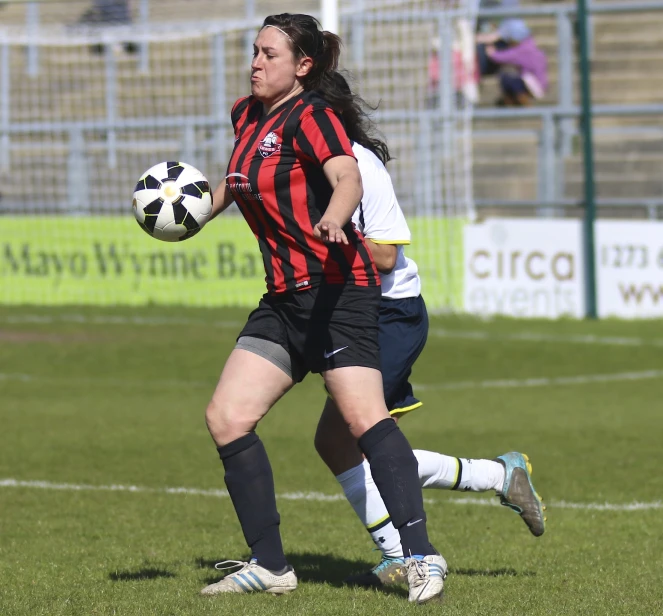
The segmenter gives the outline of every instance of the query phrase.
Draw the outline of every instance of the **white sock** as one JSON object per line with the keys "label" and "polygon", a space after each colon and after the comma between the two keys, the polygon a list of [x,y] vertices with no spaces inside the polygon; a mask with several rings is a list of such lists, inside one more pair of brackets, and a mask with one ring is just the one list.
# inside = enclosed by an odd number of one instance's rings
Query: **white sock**
{"label": "white sock", "polygon": [[381,496],[373,480],[368,461],[364,459],[363,463],[337,476],[337,480],[341,486],[347,499],[357,515],[369,532],[373,540],[384,556],[391,558],[403,558],[403,553],[399,534],[392,523]]}
{"label": "white sock", "polygon": [[503,465],[492,460],[456,458],[429,451],[413,450],[419,464],[419,472],[422,488],[452,489],[463,491],[484,492],[492,489],[498,492],[502,491],[505,475],[505,471]]}

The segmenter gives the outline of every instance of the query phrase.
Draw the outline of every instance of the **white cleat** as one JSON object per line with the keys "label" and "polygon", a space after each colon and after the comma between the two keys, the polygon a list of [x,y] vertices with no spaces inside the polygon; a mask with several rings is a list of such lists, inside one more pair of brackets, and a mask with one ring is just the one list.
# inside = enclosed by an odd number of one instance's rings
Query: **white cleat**
{"label": "white cleat", "polygon": [[409,586],[409,601],[421,604],[442,596],[444,585],[444,581],[447,575],[448,568],[445,559],[440,555],[428,555],[422,559],[413,557],[406,559],[407,567],[407,574]]}
{"label": "white cleat", "polygon": [[237,571],[227,575],[220,581],[209,585],[201,590],[201,595],[213,595],[223,593],[240,593],[263,592],[279,595],[294,591],[297,587],[297,578],[292,567],[282,575],[277,575],[259,565],[253,558],[250,562],[237,561],[231,560],[218,563],[214,568],[221,570],[242,567]]}

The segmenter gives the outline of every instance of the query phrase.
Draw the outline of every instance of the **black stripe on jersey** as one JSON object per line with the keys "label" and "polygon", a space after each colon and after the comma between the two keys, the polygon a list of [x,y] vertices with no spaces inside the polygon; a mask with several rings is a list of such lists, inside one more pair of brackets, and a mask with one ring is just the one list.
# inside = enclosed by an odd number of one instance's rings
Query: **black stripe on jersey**
{"label": "black stripe on jersey", "polygon": [[236,128],[237,123],[246,109],[249,105],[251,101],[251,97],[246,97],[238,103],[231,113],[231,119],[233,128]]}
{"label": "black stripe on jersey", "polygon": [[[266,241],[262,239],[267,235],[267,231],[263,223],[262,219],[254,214],[251,207],[245,204],[240,195],[234,199],[240,211],[251,228],[258,228],[258,246],[262,255],[262,260],[265,267],[265,274],[268,281],[274,281],[274,268],[272,264],[272,257],[269,251]],[[257,146],[260,131],[256,129],[252,138],[248,140],[242,151],[238,154],[234,169],[241,169],[245,158],[250,152],[254,152]],[[239,129],[241,134],[245,131],[247,126],[251,123],[251,115],[259,113],[262,108],[261,104],[256,102],[249,111],[249,115],[244,123]],[[247,105],[252,101],[247,98],[246,101]],[[231,157],[231,164],[234,157],[234,151]],[[229,166],[227,171],[232,171]]]}
{"label": "black stripe on jersey", "polygon": [[[358,237],[353,225],[350,220],[343,228],[343,229],[352,244],[351,236],[355,237],[357,242],[356,247],[364,265],[364,269],[368,282],[368,286],[377,286],[377,282],[372,257],[365,245]],[[333,152],[344,151],[335,128],[330,119],[326,114],[316,114],[311,116],[318,126],[320,130],[327,140],[328,148]],[[354,281],[354,274],[353,277],[348,279]],[[353,267],[352,262],[349,267]]]}
{"label": "black stripe on jersey", "polygon": [[[242,168],[242,165],[248,153],[255,150],[258,139],[259,134],[259,130],[256,129],[252,137],[247,142],[244,148],[239,154],[237,158],[237,162],[235,167],[238,169]],[[245,131],[250,124],[250,118],[247,118],[243,125],[240,128],[240,136]],[[231,160],[234,155],[234,151],[231,155]],[[250,110],[248,115],[251,115],[252,110]],[[255,105],[254,108],[259,105]]]}
{"label": "black stripe on jersey", "polygon": [[346,236],[354,235],[357,239],[357,243],[356,245],[358,254],[361,256],[364,266],[364,270],[368,280],[368,286],[379,286],[375,272],[377,268],[374,263],[371,253],[364,243],[357,236],[357,232],[351,222],[344,229]]}
{"label": "black stripe on jersey", "polygon": [[[259,121],[260,116],[262,113],[262,104],[254,100],[253,104],[249,107],[246,118],[242,125],[240,125],[239,129],[239,133],[236,137],[236,140],[241,140],[245,132],[253,122]],[[251,100],[247,100],[247,105],[251,103]],[[241,115],[237,120],[241,119]]]}
{"label": "black stripe on jersey", "polygon": [[463,466],[460,458],[456,458],[458,463],[458,475],[456,481],[452,487],[451,489],[453,490],[457,490],[461,482],[462,478],[462,476]]}
{"label": "black stripe on jersey", "polygon": [[[290,257],[290,252],[284,239],[269,216],[265,215],[262,220],[260,236],[265,237],[265,223],[268,227],[272,238],[276,245],[276,250],[279,260],[278,265],[282,270],[286,280],[294,277],[294,269],[289,265]],[[272,131],[279,127],[287,117],[283,112],[288,106],[284,106],[283,110],[274,117],[269,119],[271,123],[260,121],[254,130],[254,134],[240,155],[237,159],[236,168],[241,169],[246,158],[254,155],[260,135],[267,126],[267,131]],[[267,250],[267,254],[263,253],[263,262],[269,261],[268,279],[274,282],[274,270],[271,262],[272,256],[266,243],[260,243],[261,250]],[[260,167],[266,159],[259,156],[255,156],[249,167],[249,177],[258,177]],[[258,216],[252,215],[253,220],[259,220]],[[246,207],[243,212],[250,209]],[[260,103],[254,106],[259,107]]]}
{"label": "black stripe on jersey", "polygon": [[[267,215],[265,219],[270,229],[273,239],[276,244],[276,252],[279,259],[277,266],[281,268],[285,281],[294,280],[294,269],[291,264],[291,255],[285,239],[279,231],[275,222]],[[249,166],[249,177],[259,177],[260,167],[267,160],[260,156],[256,156]],[[268,131],[273,131],[281,127],[287,119],[286,108],[287,104],[281,113],[277,115],[272,124],[269,126]],[[266,124],[259,123],[255,133],[262,133]]]}
{"label": "black stripe on jersey", "polygon": [[[316,199],[316,192],[318,197],[326,192],[329,194],[326,205],[327,207],[333,191],[321,168],[312,164],[308,172],[307,183],[307,201],[309,205],[309,215],[313,226],[319,222],[325,212],[315,208],[320,206],[319,199]],[[327,246],[329,255],[336,263],[342,276],[347,280],[351,265],[344,267],[347,262],[346,257],[340,252],[340,248],[337,245],[333,244]],[[296,140],[300,149],[304,152],[312,151],[312,147],[303,130],[299,130],[296,135]],[[317,258],[313,270],[308,269],[316,273],[321,272],[321,265]],[[353,282],[354,278],[348,281]]]}
{"label": "black stripe on jersey", "polygon": [[319,113],[317,114],[312,114],[311,117],[315,122],[317,124],[320,131],[325,137],[328,147],[331,152],[342,152],[344,149],[338,137],[336,129],[329,118],[326,113]]}
{"label": "black stripe on jersey", "polygon": [[[294,207],[292,202],[291,185],[289,180],[288,184],[277,193],[277,201],[282,218],[286,221],[286,230],[302,249],[307,271],[309,277],[315,276],[322,272],[319,260],[310,246],[301,227],[294,222],[297,218],[294,214]],[[294,151],[294,136],[301,117],[301,113],[306,106],[301,104],[301,109],[294,108],[293,113],[289,113],[284,124],[283,135],[290,135],[290,142],[286,145]],[[291,164],[280,160],[275,171],[275,180],[277,174],[287,173],[289,178],[297,158],[293,156]],[[292,275],[286,286],[288,290],[296,290],[298,282]],[[311,218],[310,212],[306,211]],[[285,142],[282,147],[286,147]]]}
{"label": "black stripe on jersey", "polygon": [[267,281],[274,281],[274,272],[271,253],[265,239],[266,234],[266,230],[262,220],[253,213],[250,207],[246,207],[244,203],[237,199],[236,203],[240,211],[251,228],[255,225],[258,230],[258,242],[264,266]]}
{"label": "black stripe on jersey", "polygon": [[363,234],[365,227],[365,221],[362,201],[360,201],[359,208],[359,222],[361,227],[361,231]]}
{"label": "black stripe on jersey", "polygon": [[[254,223],[259,235],[258,241],[262,256],[266,274],[267,280],[274,281],[274,271],[271,256],[269,249],[265,241],[260,238],[266,237],[266,228],[262,221],[252,212],[251,207],[246,205],[240,196],[235,199],[238,207],[249,225],[252,226],[251,221]],[[240,170],[246,157],[249,153],[254,152],[257,146],[260,131],[256,128],[254,134],[247,142],[243,150],[238,154],[234,168]],[[256,116],[260,114],[262,110],[262,104],[254,100],[254,103],[248,112],[248,115],[243,125],[239,128],[241,136]],[[247,98],[247,106],[251,103],[253,99]],[[231,163],[234,156],[234,152],[231,156]]]}
{"label": "black stripe on jersey", "polygon": [[[353,263],[348,260],[339,244],[334,243],[328,245],[329,254],[337,264],[341,272],[343,277],[347,282],[349,284],[354,284],[355,280],[355,276],[352,271]],[[351,236],[348,238],[351,244],[352,242]],[[347,232],[347,227],[343,229]]]}

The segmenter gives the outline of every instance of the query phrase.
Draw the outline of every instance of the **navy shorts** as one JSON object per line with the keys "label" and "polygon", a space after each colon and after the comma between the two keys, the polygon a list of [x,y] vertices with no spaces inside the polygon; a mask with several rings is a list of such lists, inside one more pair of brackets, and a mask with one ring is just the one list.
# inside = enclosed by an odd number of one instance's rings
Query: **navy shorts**
{"label": "navy shorts", "polygon": [[422,296],[414,298],[394,299],[382,298],[379,310],[379,336],[381,369],[383,380],[385,401],[392,416],[400,416],[417,408],[423,404],[414,396],[412,386],[409,381],[413,366],[425,346],[429,324],[425,303]]}
{"label": "navy shorts", "polygon": [[238,338],[256,338],[272,342],[283,348],[289,356],[289,366],[283,367],[281,363],[273,362],[287,372],[295,382],[301,382],[308,372],[321,373],[334,368],[358,366],[380,369],[380,355],[378,337],[378,310],[381,300],[381,290],[380,286],[364,287],[352,285],[323,285],[310,289],[263,296],[258,306],[250,315],[246,324]]}

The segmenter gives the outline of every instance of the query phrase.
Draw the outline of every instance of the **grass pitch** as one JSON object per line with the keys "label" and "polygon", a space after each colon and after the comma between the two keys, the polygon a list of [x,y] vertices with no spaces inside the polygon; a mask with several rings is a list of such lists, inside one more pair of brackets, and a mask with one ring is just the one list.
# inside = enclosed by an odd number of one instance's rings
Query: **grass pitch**
{"label": "grass pitch", "polygon": [[413,374],[425,406],[401,422],[412,446],[465,457],[491,457],[510,450],[527,451],[534,465],[534,483],[549,505],[547,532],[541,539],[532,538],[519,518],[488,496],[426,490],[430,536],[451,565],[444,602],[420,607],[407,605],[405,588],[383,592],[343,587],[342,578],[377,562],[369,538],[344,500],[323,499],[340,493],[335,481],[316,457],[311,441],[323,398],[319,377],[309,376],[274,409],[258,429],[273,462],[286,551],[301,580],[298,591],[285,597],[247,596],[199,597],[198,589],[217,578],[214,562],[247,557],[245,545],[229,499],[213,491],[224,489],[222,467],[204,425],[204,408],[247,312],[155,308],[136,310],[0,308],[0,615],[150,614],[163,615],[245,614],[283,615],[432,613],[461,615],[518,614],[659,614],[663,612],[663,401],[663,328],[659,322],[523,322],[449,317],[432,319],[430,340]]}

